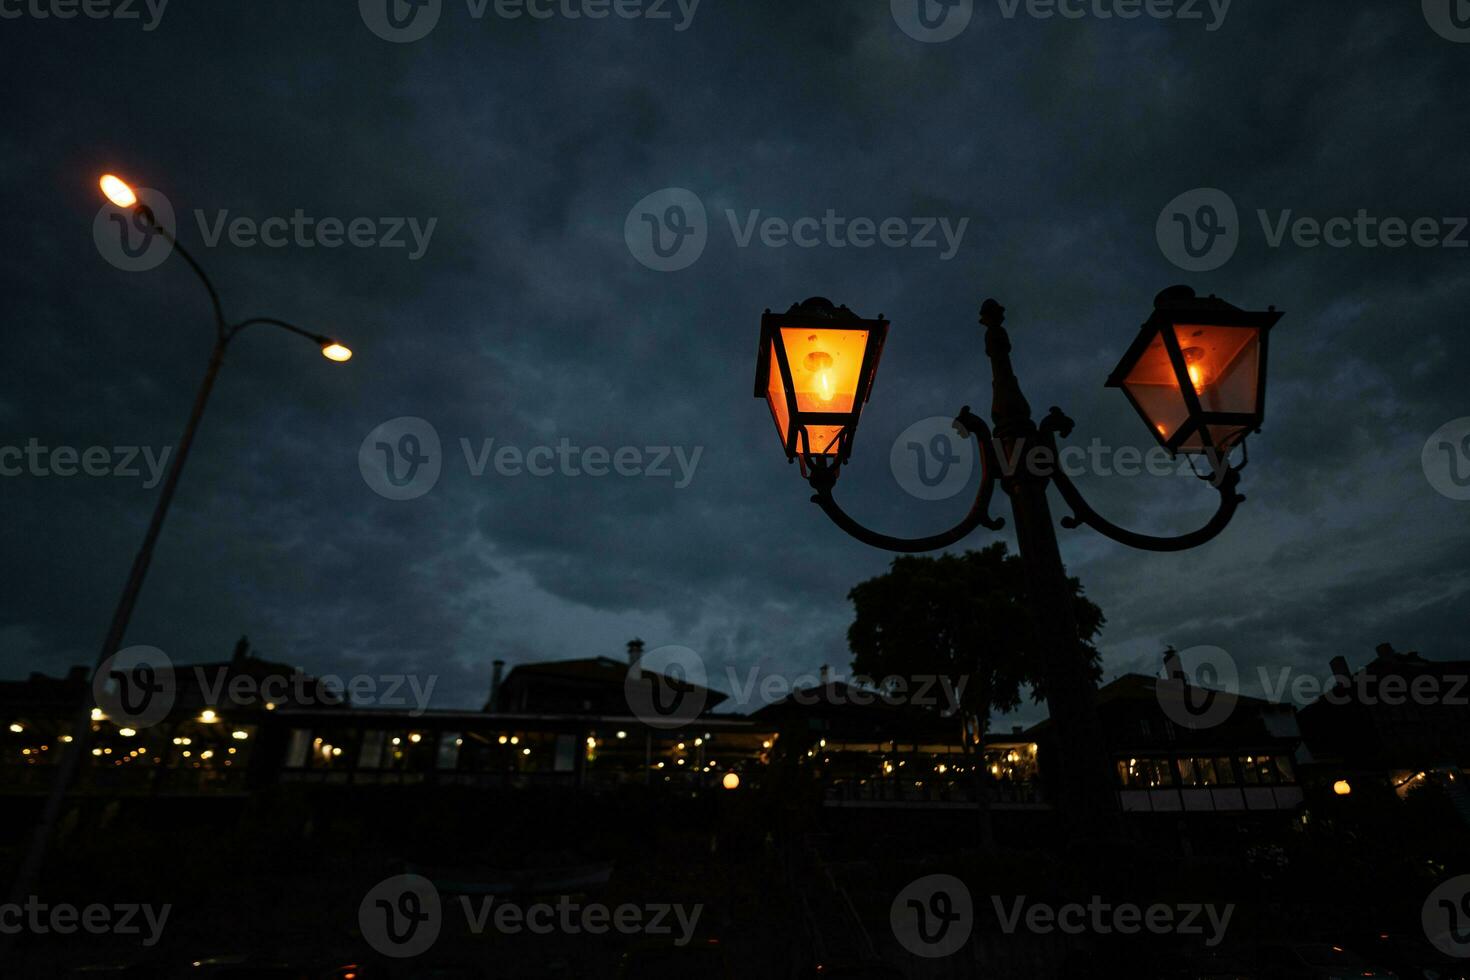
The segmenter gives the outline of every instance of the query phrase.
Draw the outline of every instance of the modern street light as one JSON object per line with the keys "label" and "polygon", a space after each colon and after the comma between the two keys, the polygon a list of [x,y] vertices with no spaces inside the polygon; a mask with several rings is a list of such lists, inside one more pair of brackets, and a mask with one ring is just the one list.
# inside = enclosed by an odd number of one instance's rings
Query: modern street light
{"label": "modern street light", "polygon": [[[921,538],[897,538],[870,530],[842,510],[832,494],[841,467],[849,459],[862,407],[870,395],[889,322],[882,316],[870,321],[823,298],[808,299],[780,315],[767,310],[762,319],[754,395],[767,401],[788,459],[798,459],[818,505],[839,528],[866,545],[895,552],[928,552],[955,545],[981,526],[998,531],[1005,522],[988,514],[997,481],[1010,497],[1058,747],[1051,762],[1059,813],[1076,828],[1095,828],[1106,834],[1115,810],[1110,773],[1095,714],[1094,692],[1080,648],[1071,593],[1045,492],[1054,483],[1072,513],[1060,521],[1068,529],[1085,525],[1129,547],[1162,552],[1187,550],[1211,541],[1229,523],[1243,497],[1235,491],[1245,462],[1244,437],[1260,428],[1263,419],[1268,336],[1282,312],[1247,312],[1213,296],[1200,298],[1188,286],[1175,286],[1157,294],[1154,311],[1106,384],[1122,388],[1159,443],[1171,453],[1204,457],[1220,501],[1215,515],[1194,532],[1168,537],[1140,534],[1107,521],[1092,508],[1058,463],[1057,438],[1069,437],[1075,423],[1054,406],[1038,426],[1013,369],[1003,306],[986,299],[979,316],[992,369],[994,431],[966,405],[955,419],[956,430],[977,440],[981,465],[980,483],[968,514],[949,531]],[[1229,462],[1235,448],[1241,448],[1241,463]]]}
{"label": "modern street light", "polygon": [[[98,182],[102,193],[114,206],[131,211],[155,234],[161,235],[192,269],[208,293],[214,315],[215,341],[206,371],[172,461],[160,489],[154,512],[125,584],[97,658],[93,676],[121,646],[153,556],[153,552],[226,351],[233,338],[246,327],[258,325],[273,326],[313,341],[327,359],[342,363],[352,358],[352,351],[338,340],[275,318],[256,317],[232,323],[226,319],[217,289],[197,261],[156,219],[151,209],[142,202],[132,186],[114,174],[103,175]],[[90,699],[80,706],[68,750],[63,752],[29,849],[17,873],[10,898],[12,902],[24,902],[44,862],[55,827],[83,760],[89,756],[92,731],[93,710]]]}

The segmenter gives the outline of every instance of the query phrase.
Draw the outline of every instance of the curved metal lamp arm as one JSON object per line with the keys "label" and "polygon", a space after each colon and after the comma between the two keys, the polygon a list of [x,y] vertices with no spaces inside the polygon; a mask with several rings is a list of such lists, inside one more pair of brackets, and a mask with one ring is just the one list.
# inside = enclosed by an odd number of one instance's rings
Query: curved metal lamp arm
{"label": "curved metal lamp arm", "polygon": [[957,426],[976,439],[981,459],[981,479],[977,494],[967,515],[956,525],[943,533],[921,538],[898,538],[872,531],[844,512],[832,496],[837,470],[835,466],[814,469],[809,478],[810,485],[816,492],[812,498],[838,527],[852,537],[867,545],[889,551],[907,553],[935,551],[959,542],[981,526],[997,531],[1005,525],[1004,519],[989,517],[989,506],[994,490],[997,468],[990,428],[965,405],[956,419]]}
{"label": "curved metal lamp arm", "polygon": [[285,321],[274,318],[262,317],[255,317],[238,323],[229,328],[227,332],[227,339],[231,338],[246,327],[259,324],[275,326],[313,341],[319,345],[324,345],[334,342],[332,338],[325,335],[317,334]]}
{"label": "curved metal lamp arm", "polygon": [[[1247,498],[1235,492],[1239,482],[1240,467],[1229,467],[1220,475],[1211,479],[1220,495],[1220,506],[1207,523],[1194,531],[1174,537],[1163,537],[1140,534],[1121,527],[1105,519],[1090,506],[1067,474],[1057,464],[1051,479],[1074,514],[1061,518],[1063,527],[1074,529],[1085,524],[1107,537],[1132,548],[1158,552],[1172,552],[1193,549],[1213,539],[1231,522],[1238,505]],[[1039,427],[1040,434],[1052,452],[1052,459],[1057,460],[1054,433],[1065,438],[1072,430],[1074,422],[1054,406]]]}
{"label": "curved metal lamp arm", "polygon": [[217,334],[221,340],[227,339],[228,331],[220,298],[216,288],[203,268],[186,248],[165,228],[157,220],[151,208],[141,204],[135,209],[150,225],[154,233],[161,235],[184,260],[194,272],[204,286],[208,293],[215,317]]}

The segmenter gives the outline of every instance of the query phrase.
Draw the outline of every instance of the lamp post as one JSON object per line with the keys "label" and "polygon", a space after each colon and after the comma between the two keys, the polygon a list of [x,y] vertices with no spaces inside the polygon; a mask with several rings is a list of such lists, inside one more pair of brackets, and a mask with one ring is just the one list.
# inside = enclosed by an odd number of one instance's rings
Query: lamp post
{"label": "lamp post", "polygon": [[[997,481],[1010,498],[1027,590],[1036,626],[1037,648],[1057,741],[1050,766],[1058,811],[1074,833],[1111,835],[1116,808],[1107,756],[1096,717],[1093,685],[1086,672],[1072,599],[1046,492],[1054,484],[1072,513],[1060,521],[1068,529],[1085,525],[1129,547],[1160,552],[1181,551],[1202,545],[1224,530],[1244,497],[1235,492],[1246,460],[1243,442],[1263,421],[1268,336],[1282,313],[1245,311],[1212,296],[1201,298],[1186,286],[1174,286],[1157,295],[1154,310],[1106,384],[1122,388],[1161,446],[1171,453],[1204,457],[1210,469],[1204,475],[1220,495],[1216,514],[1194,532],[1172,537],[1145,535],[1119,527],[1096,513],[1058,463],[1057,439],[1069,436],[1075,423],[1054,406],[1038,426],[1012,366],[1003,306],[986,299],[979,316],[992,373],[994,431],[966,405],[954,421],[957,431],[978,441],[981,479],[969,513],[948,531],[922,538],[897,538],[870,530],[842,510],[832,495],[841,466],[850,456],[861,411],[870,395],[889,322],[882,316],[869,321],[820,297],[807,300],[778,315],[767,310],[763,320],[754,395],[767,401],[788,460],[798,460],[818,505],[840,529],[867,545],[895,552],[928,552],[955,545],[981,526],[998,531],[1005,522],[988,514]],[[1241,448],[1241,462],[1229,462],[1235,448]]]}
{"label": "lamp post", "polygon": [[[309,331],[277,318],[257,317],[231,323],[226,319],[217,289],[194,257],[160,224],[128,183],[109,173],[98,181],[104,196],[117,207],[132,211],[155,234],[161,235],[192,269],[208,293],[214,315],[215,341],[200,388],[159,493],[152,517],[133,563],[98,655],[94,673],[120,648],[152,560],[155,547],[228,346],[243,329],[258,325],[273,326],[317,343],[323,356],[336,363],[350,360],[353,351],[333,338]],[[82,705],[73,726],[73,737],[63,753],[28,850],[16,874],[10,897],[11,902],[24,902],[39,875],[67,795],[91,746],[91,700]],[[0,950],[10,943],[0,937]]]}

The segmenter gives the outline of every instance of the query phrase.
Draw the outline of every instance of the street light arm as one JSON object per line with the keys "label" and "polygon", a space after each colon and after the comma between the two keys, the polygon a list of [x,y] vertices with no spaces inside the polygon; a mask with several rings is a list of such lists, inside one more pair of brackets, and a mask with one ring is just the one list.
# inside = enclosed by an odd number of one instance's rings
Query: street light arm
{"label": "street light arm", "polygon": [[257,324],[274,326],[306,338],[320,345],[328,344],[333,342],[332,338],[325,335],[317,334],[285,321],[274,318],[262,317],[256,317],[239,322],[228,329],[226,337],[231,338],[246,327]]}
{"label": "street light arm", "polygon": [[[1239,504],[1247,498],[1235,492],[1239,482],[1240,467],[1225,468],[1222,476],[1211,478],[1220,496],[1220,504],[1215,514],[1200,528],[1180,536],[1164,537],[1141,534],[1121,527],[1105,519],[1090,506],[1062,467],[1058,465],[1053,468],[1052,481],[1073,513],[1060,519],[1062,526],[1072,530],[1084,524],[1114,541],[1136,549],[1158,552],[1176,552],[1195,548],[1215,538],[1231,521]],[[1058,434],[1065,438],[1073,429],[1073,421],[1054,406],[1039,427],[1039,433],[1054,460],[1058,459],[1054,438]]]}
{"label": "street light arm", "polygon": [[836,525],[850,536],[869,546],[893,552],[916,553],[940,550],[960,541],[981,526],[994,530],[1004,528],[1005,520],[989,516],[989,505],[994,492],[996,470],[993,444],[989,427],[965,405],[955,421],[958,430],[973,437],[979,448],[981,463],[980,485],[969,512],[958,524],[943,533],[919,538],[899,538],[872,531],[844,512],[831,495],[837,472],[836,466],[817,468],[810,474],[809,481],[815,493],[812,499]]}
{"label": "street light arm", "polygon": [[165,228],[157,220],[151,208],[140,204],[136,210],[149,224],[153,232],[162,236],[185,261],[194,272],[208,292],[214,314],[217,334],[220,339],[226,339],[227,330],[221,300],[217,290],[212,281],[202,267],[187,249]]}

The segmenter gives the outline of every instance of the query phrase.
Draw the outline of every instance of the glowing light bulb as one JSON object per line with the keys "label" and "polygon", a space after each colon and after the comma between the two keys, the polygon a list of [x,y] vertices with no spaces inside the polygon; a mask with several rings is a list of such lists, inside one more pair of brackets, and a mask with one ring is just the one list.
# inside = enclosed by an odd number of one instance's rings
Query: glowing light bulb
{"label": "glowing light bulb", "polygon": [[126,209],[135,206],[138,202],[136,194],[132,188],[123,180],[112,174],[106,174],[100,178],[99,185],[105,197],[117,207]]}
{"label": "glowing light bulb", "polygon": [[1205,353],[1200,347],[1188,347],[1182,352],[1186,361],[1187,369],[1191,382],[1197,394],[1201,393],[1211,380],[1209,375],[1202,363]]}
{"label": "glowing light bulb", "polygon": [[340,363],[348,361],[352,358],[353,352],[347,347],[338,342],[333,341],[327,344],[323,345],[321,349],[323,356],[330,360]]}
{"label": "glowing light bulb", "polygon": [[813,374],[819,400],[823,402],[831,401],[835,395],[835,382],[832,356],[822,351],[813,351],[807,355],[804,362],[807,370]]}

